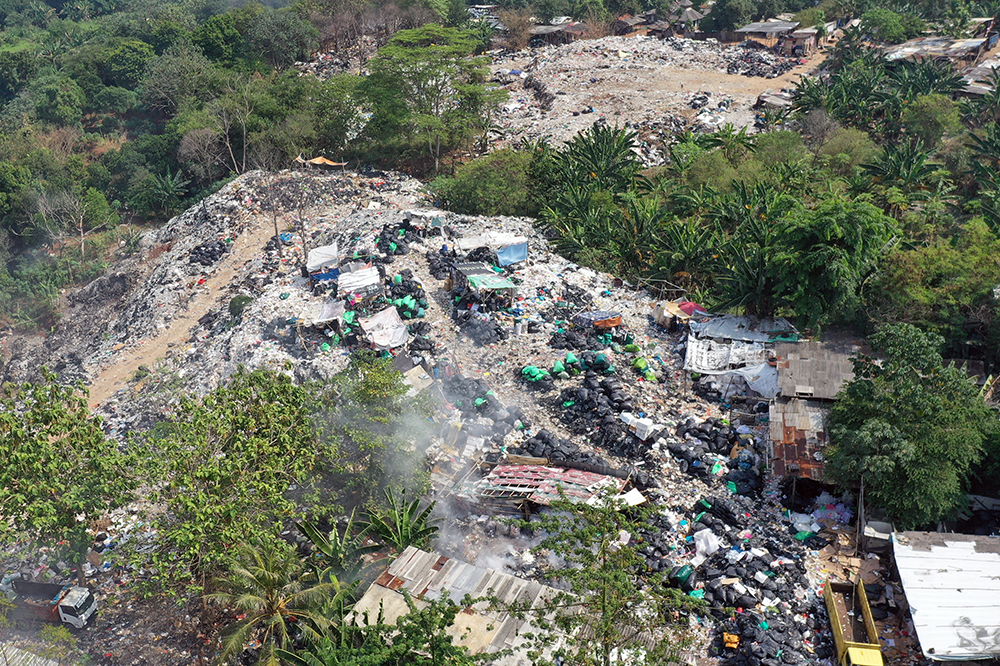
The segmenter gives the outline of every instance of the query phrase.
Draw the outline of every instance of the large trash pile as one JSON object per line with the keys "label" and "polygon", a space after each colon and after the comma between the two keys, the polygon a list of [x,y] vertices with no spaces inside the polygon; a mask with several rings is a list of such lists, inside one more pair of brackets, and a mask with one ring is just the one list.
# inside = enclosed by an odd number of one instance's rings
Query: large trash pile
{"label": "large trash pile", "polygon": [[727,73],[754,77],[775,78],[791,70],[798,64],[798,60],[784,57],[765,51],[744,48],[731,57],[727,67]]}
{"label": "large trash pile", "polygon": [[[219,290],[215,307],[196,314],[191,339],[167,352],[165,363],[193,394],[208,390],[240,364],[289,371],[299,381],[326,380],[347,364],[351,351],[369,348],[392,360],[414,385],[440,402],[437,435],[429,450],[434,487],[446,494],[460,481],[480,473],[480,463],[507,464],[520,455],[537,464],[561,465],[628,480],[656,510],[647,530],[636,536],[650,573],[662,574],[676,587],[707,602],[713,625],[709,654],[727,665],[826,664],[831,650],[828,621],[817,593],[828,571],[840,571],[830,561],[851,548],[839,539],[853,515],[842,499],[828,497],[786,511],[781,491],[763,473],[768,427],[755,399],[744,395],[748,410],[736,416],[709,383],[687,383],[682,371],[686,332],[666,330],[650,317],[656,298],[553,254],[528,219],[472,218],[439,211],[410,215],[421,204],[417,183],[394,174],[329,175],[316,179],[319,205],[305,225],[289,214],[277,241],[240,266],[229,290]],[[187,261],[194,248],[245,232],[253,219],[242,207],[264,217],[259,248],[274,235],[270,210],[258,203],[266,196],[298,206],[294,186],[240,179],[209,207],[210,215],[190,210],[170,226],[175,245],[151,274],[159,277],[125,312],[157,312],[163,322],[182,311],[181,299],[156,298],[207,275],[230,257],[205,268]],[[496,247],[461,252],[459,241],[497,231],[527,238],[527,258],[499,267]],[[103,411],[113,435],[132,429],[146,394],[136,390],[127,403],[114,401]],[[488,551],[492,539],[477,537],[436,544],[474,562],[473,547]],[[330,263],[302,274],[310,250],[329,248]],[[493,518],[463,515],[455,524],[473,531]],[[542,574],[543,565],[510,563],[518,575]],[[228,306],[237,294],[249,299],[238,316]],[[424,373],[426,387],[414,377]]]}

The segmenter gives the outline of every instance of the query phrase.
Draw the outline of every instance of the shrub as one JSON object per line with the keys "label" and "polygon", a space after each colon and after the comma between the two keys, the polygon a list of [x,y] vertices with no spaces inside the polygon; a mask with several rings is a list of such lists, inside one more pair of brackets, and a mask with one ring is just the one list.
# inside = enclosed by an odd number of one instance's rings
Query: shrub
{"label": "shrub", "polygon": [[535,214],[530,202],[530,182],[528,171],[531,160],[530,153],[508,149],[502,149],[468,162],[457,169],[454,177],[439,177],[432,182],[431,189],[451,211],[468,214],[525,216]]}
{"label": "shrub", "polygon": [[871,160],[876,148],[865,132],[851,128],[836,128],[829,135],[829,139],[817,150],[817,155],[825,160],[833,172],[838,175],[845,176],[850,175],[856,167]]}

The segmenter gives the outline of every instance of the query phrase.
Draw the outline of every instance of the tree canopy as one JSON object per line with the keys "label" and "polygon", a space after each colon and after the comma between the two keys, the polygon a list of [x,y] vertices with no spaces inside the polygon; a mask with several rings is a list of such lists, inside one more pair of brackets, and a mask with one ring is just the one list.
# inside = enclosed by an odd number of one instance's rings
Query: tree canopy
{"label": "tree canopy", "polygon": [[923,528],[953,515],[964,506],[964,495],[973,467],[1000,432],[997,415],[983,403],[977,386],[960,367],[946,366],[940,354],[943,338],[905,323],[882,326],[869,340],[876,358],[860,355],[854,360],[855,378],[844,386],[831,413],[831,446],[826,449],[826,471],[832,481],[845,488],[862,488],[867,501],[884,510],[890,519],[903,529]]}

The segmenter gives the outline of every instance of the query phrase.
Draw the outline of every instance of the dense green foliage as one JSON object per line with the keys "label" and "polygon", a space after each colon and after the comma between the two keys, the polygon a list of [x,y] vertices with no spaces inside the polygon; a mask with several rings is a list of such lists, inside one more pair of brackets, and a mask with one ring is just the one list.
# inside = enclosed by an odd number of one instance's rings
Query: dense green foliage
{"label": "dense green foliage", "polygon": [[0,468],[0,536],[26,537],[39,544],[65,543],[66,554],[76,566],[80,583],[84,584],[83,564],[91,543],[88,531],[92,522],[101,519],[109,512],[130,502],[141,475],[135,473],[136,456],[122,452],[102,431],[100,418],[90,415],[86,391],[79,387],[60,385],[54,375],[43,369],[45,383],[3,386],[0,396],[0,456],[5,462]]}
{"label": "dense green foliage", "polygon": [[879,354],[880,362],[863,355],[855,359],[855,378],[843,387],[831,415],[831,445],[827,450],[826,472],[832,480],[847,488],[862,486],[867,500],[885,511],[890,519],[902,529],[925,528],[962,510],[970,474],[990,444],[995,457],[1000,422],[979,396],[979,389],[961,368],[944,366],[939,350],[944,340],[936,334],[923,332],[911,325],[897,324],[883,327],[869,339],[874,352]]}

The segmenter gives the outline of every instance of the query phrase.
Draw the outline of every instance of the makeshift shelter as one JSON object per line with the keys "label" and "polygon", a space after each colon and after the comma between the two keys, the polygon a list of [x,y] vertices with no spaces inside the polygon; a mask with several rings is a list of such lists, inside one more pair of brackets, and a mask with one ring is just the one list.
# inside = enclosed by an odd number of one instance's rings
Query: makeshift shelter
{"label": "makeshift shelter", "polygon": [[759,22],[751,23],[735,31],[737,35],[739,35],[745,39],[751,39],[759,42],[767,46],[775,46],[781,38],[792,33],[800,24],[796,22],[774,21]]}
{"label": "makeshift shelter", "polygon": [[759,318],[748,316],[722,315],[708,318],[703,321],[690,320],[689,325],[691,333],[688,338],[684,370],[704,374],[724,374],[744,366],[756,366],[767,362],[772,354],[771,349],[775,341],[784,339],[791,340],[797,339],[797,330],[784,318]]}
{"label": "makeshift shelter", "polygon": [[669,326],[672,319],[676,317],[679,322],[685,323],[694,316],[701,314],[707,314],[707,310],[703,307],[691,301],[664,301],[655,304],[652,315],[656,323],[662,326]]}
{"label": "makeshift shelter", "polygon": [[359,319],[359,323],[372,347],[377,350],[386,350],[402,346],[408,341],[409,335],[407,327],[400,317],[395,307],[389,307],[373,316]]}
{"label": "makeshift shelter", "polygon": [[[558,592],[537,582],[473,565],[410,546],[405,549],[366,591],[353,610],[351,620],[357,624],[364,625],[379,620],[391,626],[410,611],[409,602],[422,609],[429,601],[442,599],[445,595],[458,604],[467,594],[475,599],[495,597],[502,603],[495,609],[485,600],[462,610],[446,630],[457,646],[466,647],[472,655],[495,655],[487,660],[495,666],[522,666],[533,661],[527,654],[531,644],[530,636],[541,631],[532,609],[549,607]],[[563,643],[557,633],[553,644],[543,649],[541,656],[548,658]],[[513,613],[503,610],[512,606],[524,607],[526,613]]]}
{"label": "makeshift shelter", "polygon": [[321,156],[306,160],[300,155],[297,156],[295,161],[300,164],[308,166],[331,170],[339,168],[342,169],[346,167],[348,163],[346,162],[334,162]]}
{"label": "makeshift shelter", "polygon": [[455,239],[455,247],[462,252],[469,252],[481,247],[487,247],[497,255],[498,266],[506,266],[526,260],[528,256],[528,242],[526,237],[513,234],[494,232],[488,232],[477,236]]}
{"label": "makeshift shelter", "polygon": [[560,490],[567,501],[574,503],[585,503],[609,489],[620,494],[627,483],[626,479],[599,474],[582,470],[538,465],[498,465],[487,475],[481,479],[465,482],[455,488],[454,495],[475,506],[482,508],[489,507],[493,512],[510,514],[529,513],[537,506],[547,506],[560,498]]}
{"label": "makeshift shelter", "polygon": [[297,320],[297,325],[302,326],[312,326],[321,327],[334,322],[341,318],[346,310],[346,306],[343,300],[337,299],[331,299],[324,302],[310,312],[299,316]]}
{"label": "makeshift shelter", "polygon": [[893,554],[923,656],[934,661],[961,661],[986,660],[1000,656],[1000,537],[992,537],[951,533],[897,532],[892,535]]}
{"label": "makeshift shelter", "polygon": [[830,410],[840,388],[854,377],[853,364],[850,359],[862,349],[858,343],[848,342],[778,342],[773,345],[774,367],[780,396],[770,396],[774,399],[769,408],[770,440],[769,453],[773,473],[777,476],[789,475],[821,480],[823,473],[823,450],[829,441],[827,429]]}
{"label": "makeshift shelter", "polygon": [[338,293],[346,296],[355,302],[361,301],[381,293],[381,278],[377,268],[369,267],[357,271],[346,273],[341,273],[338,278]]}
{"label": "makeshift shelter", "polygon": [[307,259],[306,269],[311,274],[319,272],[336,265],[339,261],[339,246],[335,243],[333,244],[315,248],[309,251]]}
{"label": "makeshift shelter", "polygon": [[622,316],[620,312],[606,311],[591,311],[575,315],[572,319],[573,323],[581,327],[608,328],[613,328],[622,325]]}

